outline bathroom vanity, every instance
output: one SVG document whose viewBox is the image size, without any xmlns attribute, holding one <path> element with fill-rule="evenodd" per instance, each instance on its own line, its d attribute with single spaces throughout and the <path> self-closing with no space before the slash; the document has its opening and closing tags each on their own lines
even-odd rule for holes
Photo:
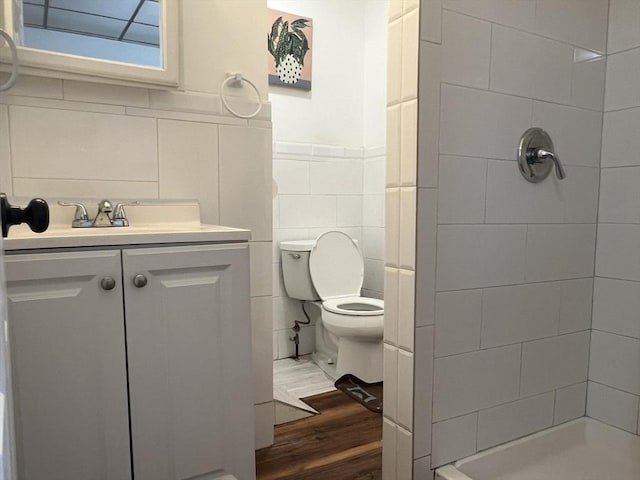
<svg viewBox="0 0 640 480">
<path fill-rule="evenodd" d="M 132 219 L 130 228 L 71 229 L 69 225 L 55 225 L 39 236 L 15 228 L 5 240 L 9 314 L 9 334 L 16 444 L 19 478 L 40 479 L 175 480 L 189 478 L 213 478 L 230 473 L 242 480 L 255 478 L 252 397 L 248 230 L 200 225 L 198 221 L 158 222 L 151 210 L 151 224 Z"/>
</svg>

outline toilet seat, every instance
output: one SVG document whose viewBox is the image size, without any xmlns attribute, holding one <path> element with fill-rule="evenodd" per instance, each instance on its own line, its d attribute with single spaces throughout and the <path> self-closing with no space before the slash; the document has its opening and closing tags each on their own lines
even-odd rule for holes
<svg viewBox="0 0 640 480">
<path fill-rule="evenodd" d="M 324 309 L 330 312 L 342 315 L 355 316 L 376 316 L 384 314 L 384 301 L 379 299 L 357 296 L 344 297 L 334 298 L 324 301 L 322 305 Z"/>
</svg>

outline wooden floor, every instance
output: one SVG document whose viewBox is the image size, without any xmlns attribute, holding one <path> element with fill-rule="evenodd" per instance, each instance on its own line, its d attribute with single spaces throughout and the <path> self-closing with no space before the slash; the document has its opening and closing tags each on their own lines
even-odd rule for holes
<svg viewBox="0 0 640 480">
<path fill-rule="evenodd" d="M 256 451 L 257 480 L 381 480 L 382 446 L 382 416 L 368 410 L 339 391 L 335 391 L 306 398 L 304 400 L 321 413 L 312 417 L 281 425 L 275 427 L 275 445 Z"/>
</svg>

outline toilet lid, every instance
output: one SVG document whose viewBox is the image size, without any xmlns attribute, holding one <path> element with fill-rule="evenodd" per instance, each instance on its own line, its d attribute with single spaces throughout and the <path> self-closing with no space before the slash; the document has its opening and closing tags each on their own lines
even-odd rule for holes
<svg viewBox="0 0 640 480">
<path fill-rule="evenodd" d="M 362 287 L 364 270 L 364 264 L 361 252 L 354 240 L 349 236 L 341 232 L 331 231 L 320 236 L 310 254 L 309 261 L 309 270 L 314 287 L 323 300 L 340 297 L 359 295 Z"/>
</svg>

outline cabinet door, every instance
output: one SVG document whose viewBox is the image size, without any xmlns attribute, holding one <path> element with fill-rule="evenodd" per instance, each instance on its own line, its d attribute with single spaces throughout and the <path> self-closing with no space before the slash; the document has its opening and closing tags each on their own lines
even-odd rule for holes
<svg viewBox="0 0 640 480">
<path fill-rule="evenodd" d="M 247 244 L 228 244 L 182 247 L 144 248 L 123 251 L 123 263 L 131 405 L 131 428 L 135 480 L 158 480 L 209 479 L 213 473 L 226 472 L 245 480 L 255 479 L 252 397 L 248 249 Z M 143 281 L 134 286 L 135 275 L 143 275 L 147 282 Z"/>
<path fill-rule="evenodd" d="M 90 479 L 119 480 L 131 478 L 130 446 L 128 427 L 127 383 L 121 279 L 121 259 L 119 250 L 99 252 L 50 253 L 10 255 L 6 257 L 8 288 L 10 354 L 14 402 L 18 471 L 20 480 L 53 480 Z M 115 286 L 110 290 L 102 289 L 101 282 L 105 277 L 114 278 Z"/>
</svg>

